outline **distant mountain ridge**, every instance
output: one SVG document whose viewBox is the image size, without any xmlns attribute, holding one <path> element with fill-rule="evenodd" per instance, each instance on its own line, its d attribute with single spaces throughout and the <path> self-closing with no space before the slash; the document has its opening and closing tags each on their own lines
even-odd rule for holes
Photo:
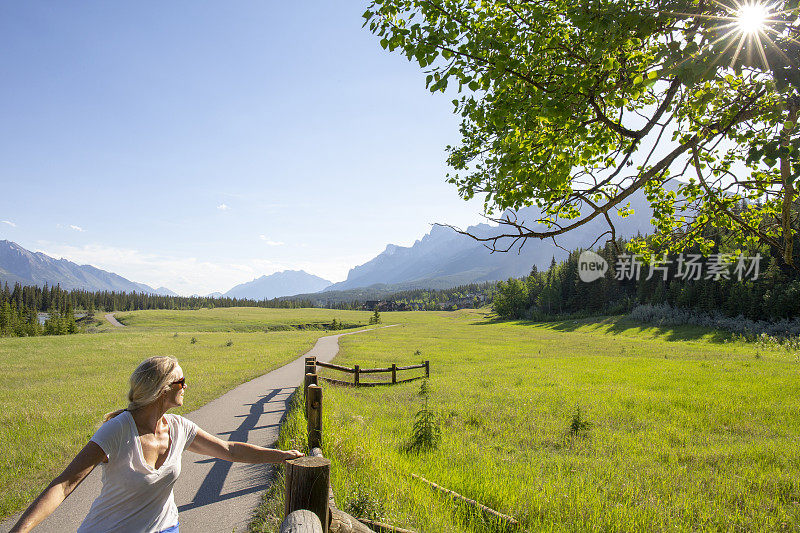
<svg viewBox="0 0 800 533">
<path fill-rule="evenodd" d="M 156 289 L 155 290 L 155 294 L 167 296 L 179 296 L 178 294 L 171 290 L 166 287 L 161 286 Z"/>
<path fill-rule="evenodd" d="M 304 293 L 315 293 L 331 285 L 332 282 L 300 270 L 287 270 L 269 275 L 265 275 L 250 282 L 237 285 L 225 293 L 225 297 L 245 298 L 257 300 L 270 299 L 285 296 L 289 296 Z"/>
<path fill-rule="evenodd" d="M 598 218 L 559 237 L 557 246 L 550 240 L 529 239 L 520 250 L 492 253 L 480 242 L 446 227 L 434 225 L 429 233 L 409 247 L 405 247 L 389 244 L 384 251 L 371 260 L 350 270 L 346 280 L 327 287 L 324 292 L 349 290 L 380 285 L 392 287 L 398 290 L 421 289 L 444 289 L 466 284 L 500 280 L 527 275 L 535 264 L 540 269 L 546 269 L 554 256 L 556 260 L 565 260 L 568 250 L 590 247 L 607 228 L 605 220 Z M 617 237 L 628 237 L 651 232 L 650 220 L 652 212 L 644 199 L 635 195 L 630 202 L 636 213 L 624 219 L 613 214 Z M 496 235 L 499 231 L 497 227 L 485 223 L 466 228 L 470 234 L 482 237 Z M 516 214 L 519 222 L 539 219 L 539 211 L 534 207 L 520 209 Z"/>
<path fill-rule="evenodd" d="M 346 280 L 335 284 L 301 270 L 290 270 L 262 276 L 249 282 L 237 285 L 225 293 L 211 293 L 209 297 L 230 297 L 259 300 L 291 296 L 305 296 L 316 293 L 324 300 L 324 294 L 370 288 L 375 290 L 358 292 L 352 294 L 385 294 L 392 291 L 419 289 L 446 289 L 462 285 L 526 276 L 534 265 L 545 270 L 552 259 L 564 260 L 569 250 L 591 247 L 597 238 L 608 229 L 601 216 L 584 225 L 558 237 L 558 247 L 550 240 L 529 239 L 520 250 L 492 253 L 480 242 L 442 226 L 434 225 L 429 232 L 409 247 L 387 244 L 385 250 L 369 261 L 350 269 Z M 12 241 L 0 240 L 0 283 L 36 285 L 59 285 L 65 289 L 75 289 L 138 292 L 174 296 L 178 295 L 163 286 L 155 289 L 147 285 L 130 281 L 116 274 L 87 265 L 78 265 L 64 259 L 57 260 L 39 252 L 30 252 Z M 651 233 L 652 210 L 640 193 L 630 197 L 635 214 L 624 219 L 614 214 L 610 215 L 615 224 L 617 238 Z M 487 224 L 479 224 L 466 229 L 473 235 L 487 237 L 498 233 L 498 227 Z M 534 206 L 518 210 L 516 217 L 522 223 L 537 220 L 540 213 Z"/>
<path fill-rule="evenodd" d="M 173 296 L 177 294 L 164 287 L 155 289 L 145 284 L 134 282 L 116 274 L 88 265 L 79 265 L 65 259 L 55 259 L 41 252 L 32 252 L 11 241 L 0 239 L 0 282 L 10 284 L 19 283 L 24 285 L 53 286 L 57 285 L 66 290 L 78 289 L 94 291 L 134 292 Z"/>
</svg>

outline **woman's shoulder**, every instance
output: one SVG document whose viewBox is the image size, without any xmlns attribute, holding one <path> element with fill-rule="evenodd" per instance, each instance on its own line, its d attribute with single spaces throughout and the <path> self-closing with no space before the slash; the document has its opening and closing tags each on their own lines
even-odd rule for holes
<svg viewBox="0 0 800 533">
<path fill-rule="evenodd" d="M 124 410 L 123 412 L 104 422 L 94 434 L 91 439 L 97 444 L 109 455 L 119 446 L 119 443 L 125 441 L 132 433 L 131 424 L 129 419 L 130 413 Z"/>
<path fill-rule="evenodd" d="M 196 428 L 197 426 L 194 422 L 183 416 L 171 413 L 168 413 L 164 415 L 166 417 L 169 424 L 184 428 Z"/>
<path fill-rule="evenodd" d="M 131 417 L 131 412 L 124 410 L 101 424 L 100 429 L 106 428 L 106 431 L 118 431 L 128 429 L 130 426 L 130 422 L 129 417 Z"/>
<path fill-rule="evenodd" d="M 188 420 L 188 419 L 180 415 L 172 413 L 167 413 L 164 415 L 169 422 L 174 423 L 183 423 Z"/>
<path fill-rule="evenodd" d="M 198 427 L 194 422 L 180 415 L 168 413 L 169 414 L 165 414 L 170 425 L 178 430 L 178 434 L 181 435 L 185 442 L 184 448 L 191 443 L 197 433 Z"/>
</svg>

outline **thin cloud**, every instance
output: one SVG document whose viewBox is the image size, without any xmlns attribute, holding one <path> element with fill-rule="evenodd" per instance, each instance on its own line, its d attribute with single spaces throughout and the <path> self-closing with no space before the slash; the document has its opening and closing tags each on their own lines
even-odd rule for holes
<svg viewBox="0 0 800 533">
<path fill-rule="evenodd" d="M 236 262 L 214 262 L 192 257 L 180 257 L 144 252 L 136 249 L 109 247 L 96 244 L 80 246 L 65 245 L 38 240 L 39 247 L 33 251 L 39 251 L 55 258 L 61 257 L 80 264 L 88 264 L 120 275 L 130 280 L 147 284 L 154 288 L 164 286 L 182 295 L 207 294 L 216 291 L 223 292 L 229 288 L 262 276 L 285 270 L 302 270 L 332 281 L 343 281 L 354 264 L 361 264 L 372 258 L 371 253 L 331 258 L 327 256 L 318 260 L 292 261 L 287 262 L 264 259 L 248 259 Z"/>
<path fill-rule="evenodd" d="M 259 235 L 259 239 L 260 239 L 265 242 L 268 246 L 280 246 L 284 245 L 284 242 L 271 240 L 264 235 Z"/>
<path fill-rule="evenodd" d="M 218 206 L 217 207 L 218 210 L 225 211 L 230 209 L 230 207 L 224 203 L 223 203 Z"/>
<path fill-rule="evenodd" d="M 14 222 L 7 220 L 2 220 L 1 222 L 8 225 L 12 227 L 16 227 L 16 225 Z"/>
<path fill-rule="evenodd" d="M 74 230 L 79 232 L 83 232 L 86 231 L 82 228 L 76 225 L 70 225 L 69 227 Z"/>
<path fill-rule="evenodd" d="M 216 291 L 224 292 L 228 288 L 264 275 L 288 269 L 297 269 L 294 264 L 260 259 L 252 259 L 237 263 L 221 262 L 212 262 L 192 257 L 178 257 L 144 252 L 134 249 L 109 247 L 95 244 L 82 246 L 61 245 L 53 243 L 46 244 L 37 250 L 56 259 L 60 257 L 81 264 L 88 264 L 120 275 L 132 281 L 147 284 L 154 288 L 164 286 L 182 295 L 207 294 Z"/>
</svg>

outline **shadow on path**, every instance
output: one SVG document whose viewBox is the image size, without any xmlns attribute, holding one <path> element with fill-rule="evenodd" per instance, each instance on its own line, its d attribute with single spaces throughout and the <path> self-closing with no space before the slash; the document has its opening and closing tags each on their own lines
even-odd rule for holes
<svg viewBox="0 0 800 533">
<path fill-rule="evenodd" d="M 222 490 L 233 463 L 215 458 L 209 458 L 195 462 L 200 464 L 207 463 L 213 463 L 211 469 L 205 477 L 191 502 L 178 507 L 179 512 L 238 497 L 244 494 L 263 491 L 270 487 L 271 481 L 271 470 L 270 465 L 264 464 L 247 465 L 247 468 L 253 470 L 243 488 L 222 494 Z M 284 413 L 288 405 L 290 396 L 283 400 L 276 400 L 283 404 L 283 409 L 266 411 L 264 407 L 285 389 L 279 388 L 270 391 L 256 402 L 251 404 L 249 413 L 245 415 L 234 415 L 244 419 L 235 431 L 219 433 L 230 435 L 229 441 L 247 442 L 250 431 L 279 426 L 281 424 L 258 425 L 262 415 Z"/>
</svg>

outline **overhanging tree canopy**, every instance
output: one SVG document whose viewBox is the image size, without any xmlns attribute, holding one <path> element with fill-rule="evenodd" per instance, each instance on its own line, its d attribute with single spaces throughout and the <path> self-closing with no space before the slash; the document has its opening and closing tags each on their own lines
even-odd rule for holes
<svg viewBox="0 0 800 533">
<path fill-rule="evenodd" d="M 740 5 L 716 1 L 594 0 L 576 3 L 570 0 L 501 1 L 445 0 L 373 0 L 363 16 L 385 49 L 398 50 L 427 70 L 428 88 L 434 92 L 456 86 L 461 94 L 452 102 L 461 118 L 461 145 L 448 147 L 449 179 L 466 200 L 482 193 L 489 214 L 536 204 L 544 213 L 539 221 L 521 221 L 508 214 L 496 219 L 505 230 L 486 240 L 493 249 L 508 249 L 530 237 L 553 238 L 601 216 L 608 222 L 610 238 L 615 238 L 611 212 L 628 213 L 629 196 L 642 189 L 653 208 L 657 233 L 648 246 L 670 252 L 694 244 L 707 251 L 713 244 L 704 237 L 709 226 L 734 230 L 739 245 L 765 243 L 780 248 L 787 263 L 792 264 L 792 242 L 798 224 L 795 180 L 800 173 L 800 139 L 795 126 L 800 97 L 798 0 L 779 1 L 767 9 L 764 24 L 757 24 L 758 8 L 740 20 Z"/>
</svg>

